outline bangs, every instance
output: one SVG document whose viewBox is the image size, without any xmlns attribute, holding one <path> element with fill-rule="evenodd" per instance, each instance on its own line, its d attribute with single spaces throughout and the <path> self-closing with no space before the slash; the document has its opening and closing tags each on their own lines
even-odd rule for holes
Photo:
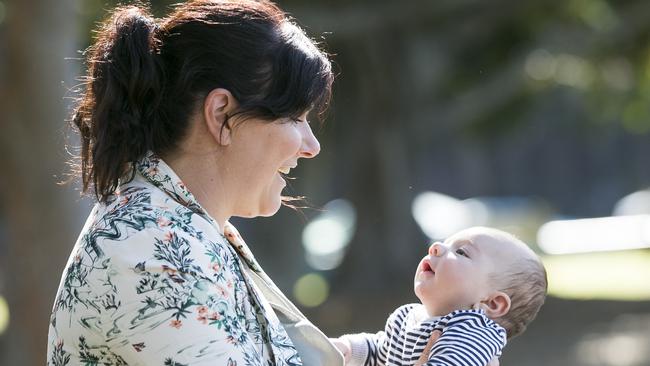
<svg viewBox="0 0 650 366">
<path fill-rule="evenodd" d="M 270 61 L 265 72 L 259 73 L 266 76 L 265 87 L 260 99 L 250 110 L 254 110 L 273 119 L 289 117 L 296 118 L 308 111 L 314 111 L 319 117 L 327 108 L 331 98 L 331 89 L 334 77 L 332 73 L 331 64 L 326 54 L 322 51 L 305 35 L 303 31 L 292 23 L 286 22 L 282 27 L 279 36 L 281 40 L 278 48 L 270 52 Z"/>
</svg>

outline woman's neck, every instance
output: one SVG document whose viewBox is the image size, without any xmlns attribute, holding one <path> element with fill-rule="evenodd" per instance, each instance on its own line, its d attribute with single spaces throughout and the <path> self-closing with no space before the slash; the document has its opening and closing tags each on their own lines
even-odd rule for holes
<svg viewBox="0 0 650 366">
<path fill-rule="evenodd" d="M 228 200 L 233 196 L 226 193 L 230 191 L 227 183 L 224 178 L 228 174 L 223 174 L 223 170 L 218 161 L 219 153 L 214 151 L 200 151 L 196 149 L 189 151 L 186 149 L 177 153 L 164 156 L 162 158 L 172 169 L 178 176 L 197 201 L 217 223 L 222 231 L 225 223 L 232 215 L 232 204 Z"/>
</svg>

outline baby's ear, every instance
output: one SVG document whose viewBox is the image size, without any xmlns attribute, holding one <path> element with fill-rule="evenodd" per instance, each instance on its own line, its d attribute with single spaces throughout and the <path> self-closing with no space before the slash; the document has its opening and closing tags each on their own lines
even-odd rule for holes
<svg viewBox="0 0 650 366">
<path fill-rule="evenodd" d="M 479 303 L 475 305 L 476 308 L 483 309 L 488 317 L 492 319 L 495 319 L 507 314 L 510 309 L 511 305 L 511 300 L 509 296 L 505 293 L 500 291 L 496 291 L 487 298 L 483 300 Z"/>
</svg>

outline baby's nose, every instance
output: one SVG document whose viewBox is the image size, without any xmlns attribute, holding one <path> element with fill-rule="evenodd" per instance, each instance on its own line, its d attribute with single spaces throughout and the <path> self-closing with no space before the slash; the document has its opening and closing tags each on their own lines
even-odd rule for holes
<svg viewBox="0 0 650 366">
<path fill-rule="evenodd" d="M 433 256 L 438 257 L 443 255 L 445 250 L 444 246 L 440 242 L 436 242 L 432 244 L 429 249 L 429 255 Z"/>
</svg>

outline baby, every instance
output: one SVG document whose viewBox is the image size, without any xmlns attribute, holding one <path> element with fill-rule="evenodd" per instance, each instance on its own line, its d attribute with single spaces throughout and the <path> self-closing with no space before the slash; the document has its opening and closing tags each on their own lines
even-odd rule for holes
<svg viewBox="0 0 650 366">
<path fill-rule="evenodd" d="M 449 366 L 453 365 L 486 366 L 492 359 L 500 356 L 506 340 L 521 334 L 535 317 L 544 301 L 547 289 L 546 272 L 540 260 L 530 248 L 513 236 L 503 231 L 481 227 L 475 227 L 458 232 L 443 243 L 437 242 L 431 245 L 426 256 L 420 262 L 415 273 L 414 290 L 421 303 L 401 306 L 389 316 L 384 330 L 374 334 L 365 333 L 345 335 L 333 341 L 343 354 L 347 365 L 412 365 Z M 438 330 L 441 336 L 431 345 L 432 334 Z"/>
</svg>

